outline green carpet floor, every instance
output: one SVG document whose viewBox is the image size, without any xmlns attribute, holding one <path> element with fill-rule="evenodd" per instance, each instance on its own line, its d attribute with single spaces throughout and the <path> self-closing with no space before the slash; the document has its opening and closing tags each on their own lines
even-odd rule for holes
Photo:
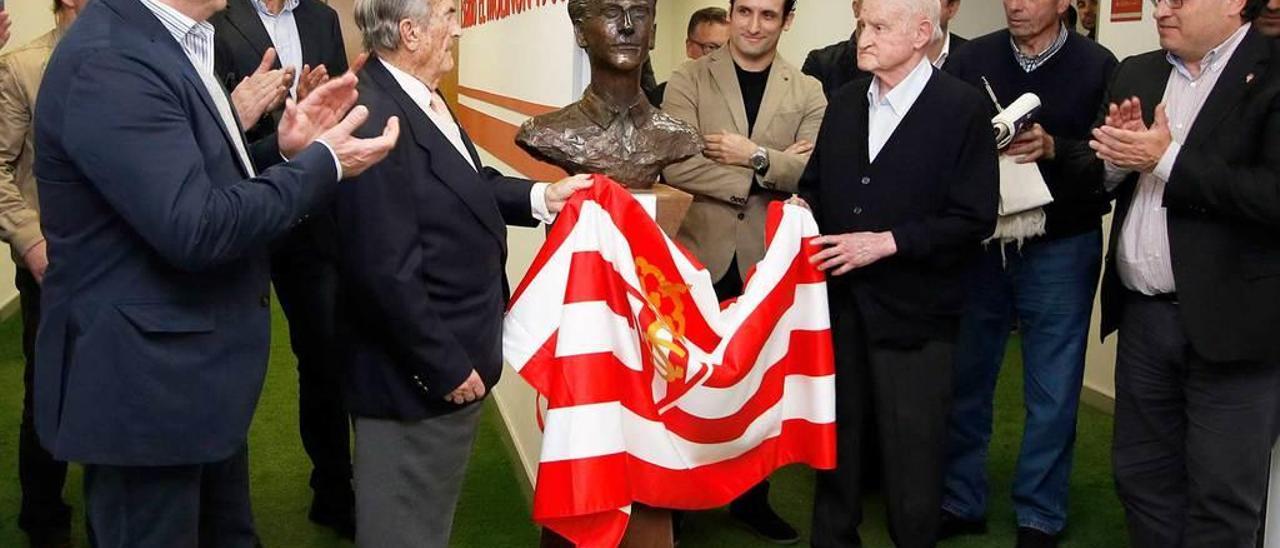
<svg viewBox="0 0 1280 548">
<path fill-rule="evenodd" d="M 310 468 L 296 430 L 296 370 L 288 348 L 284 321 L 277 308 L 270 371 L 250 436 L 253 506 L 262 542 L 269 548 L 317 547 L 322 548 L 349 546 L 326 530 L 312 525 L 305 517 L 311 497 L 307 482 Z M 537 546 L 538 531 L 530 524 L 527 488 L 518 474 L 495 407 L 487 407 L 457 512 L 452 545 L 460 547 Z M 1110 417 L 1087 407 L 1081 410 L 1071 491 L 1071 520 L 1064 547 L 1115 547 L 1125 545 L 1123 518 L 1111 481 L 1109 459 Z M 993 495 L 989 535 L 944 542 L 943 547 L 1012 547 L 1015 524 L 1008 492 L 1022 425 L 1020 359 L 1012 351 L 999 381 L 994 439 L 989 456 Z M 0 470 L 0 547 L 23 547 L 25 540 L 16 525 L 19 502 L 16 443 L 22 396 L 20 330 L 17 317 L 0 323 Z M 768 546 L 732 522 L 723 509 L 692 514 L 686 521 L 684 548 Z M 792 466 L 773 475 L 772 501 L 780 513 L 807 534 L 811 508 L 813 473 Z M 869 501 L 862 532 L 867 546 L 891 546 L 884 525 L 883 509 L 874 498 Z M 75 509 L 77 546 L 87 545 L 83 538 L 80 472 L 73 465 L 66 496 Z"/>
</svg>

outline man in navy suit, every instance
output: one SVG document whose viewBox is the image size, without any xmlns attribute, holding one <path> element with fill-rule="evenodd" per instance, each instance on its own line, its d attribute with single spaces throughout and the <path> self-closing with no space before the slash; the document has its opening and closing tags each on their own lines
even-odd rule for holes
<svg viewBox="0 0 1280 548">
<path fill-rule="evenodd" d="M 502 319 L 509 292 L 505 273 L 507 224 L 530 226 L 552 220 L 573 192 L 590 186 L 590 180 L 578 175 L 550 185 L 505 176 L 485 165 L 437 90 L 441 78 L 453 69 L 452 44 L 461 31 L 454 0 L 357 0 L 354 13 L 366 49 L 375 55 L 361 74 L 360 97 L 370 112 L 368 131 L 390 118 L 404 119 L 406 130 L 387 159 L 341 190 L 336 205 L 339 233 L 339 305 L 346 349 L 348 406 L 355 419 L 356 545 L 373 548 L 448 546 L 453 514 L 485 395 L 498 381 L 502 367 Z"/>
<path fill-rule="evenodd" d="M 356 77 L 349 73 L 319 88 L 301 103 L 289 102 L 278 133 L 279 152 L 291 160 L 256 175 L 229 99 L 213 74 L 213 28 L 204 20 L 223 7 L 223 0 L 98 0 L 88 6 L 50 59 L 36 113 L 36 174 L 51 265 L 45 279 L 35 384 L 37 432 L 56 459 L 84 463 L 86 507 L 92 543 L 102 546 L 254 546 L 255 538 L 249 504 L 246 435 L 264 377 L 269 338 L 268 243 L 335 192 L 340 178 L 354 176 L 385 156 L 398 135 L 398 123 L 390 120 L 382 136 L 358 140 L 350 134 L 368 116 L 364 107 L 345 114 L 356 99 Z"/>
</svg>

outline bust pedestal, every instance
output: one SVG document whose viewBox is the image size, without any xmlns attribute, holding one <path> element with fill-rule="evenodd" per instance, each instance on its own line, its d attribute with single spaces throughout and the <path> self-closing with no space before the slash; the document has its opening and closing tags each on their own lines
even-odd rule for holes
<svg viewBox="0 0 1280 548">
<path fill-rule="evenodd" d="M 628 189 L 658 224 L 665 234 L 674 240 L 684 219 L 693 201 L 692 195 L 665 184 L 655 184 L 652 188 L 643 190 L 633 189 Z"/>
<path fill-rule="evenodd" d="M 672 548 L 674 545 L 671 514 L 670 510 L 653 508 L 637 504 L 633 506 L 626 531 L 620 544 L 620 548 Z M 548 529 L 544 528 L 540 544 L 540 548 L 574 548 L 572 543 Z"/>
<path fill-rule="evenodd" d="M 672 548 L 674 544 L 671 511 L 635 504 L 632 509 L 628 525 L 620 546 L 624 548 Z M 667 236 L 674 239 L 693 201 L 692 195 L 664 184 L 657 184 L 648 190 L 628 189 L 657 223 Z M 573 544 L 549 529 L 544 528 L 540 544 L 541 548 L 572 548 Z"/>
</svg>

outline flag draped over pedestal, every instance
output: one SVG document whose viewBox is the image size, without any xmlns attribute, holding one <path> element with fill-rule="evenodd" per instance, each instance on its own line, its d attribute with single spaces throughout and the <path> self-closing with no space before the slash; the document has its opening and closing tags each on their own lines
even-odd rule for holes
<svg viewBox="0 0 1280 548">
<path fill-rule="evenodd" d="M 594 186 L 574 197 L 561 214 L 512 301 L 505 321 L 504 358 L 548 401 L 533 511 L 535 521 L 584 546 L 614 546 L 621 540 L 632 501 L 665 508 L 702 509 L 724 505 L 783 465 L 796 462 L 827 470 L 835 465 L 834 371 L 826 286 L 822 273 L 809 264 L 808 239 L 819 233 L 808 210 L 774 202 L 768 214 L 766 256 L 749 274 L 743 295 L 734 301 L 718 303 L 708 272 L 662 232 L 628 191 L 599 175 Z"/>
</svg>

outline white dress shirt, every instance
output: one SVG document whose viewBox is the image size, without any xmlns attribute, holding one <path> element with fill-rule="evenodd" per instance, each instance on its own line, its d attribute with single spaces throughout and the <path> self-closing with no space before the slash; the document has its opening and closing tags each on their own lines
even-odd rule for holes
<svg viewBox="0 0 1280 548">
<path fill-rule="evenodd" d="M 277 57 L 282 67 L 295 67 L 294 80 L 290 88 L 290 94 L 296 94 L 297 84 L 302 75 L 303 58 L 300 35 L 293 12 L 299 4 L 299 0 L 285 0 L 281 10 L 278 14 L 272 14 L 267 7 L 265 0 L 252 0 L 252 1 L 277 53 Z"/>
<path fill-rule="evenodd" d="M 952 43 L 952 35 L 948 32 L 944 32 L 944 41 L 942 49 L 937 59 L 932 62 L 932 64 L 935 68 L 942 69 L 944 66 L 950 54 L 950 47 Z"/>
<path fill-rule="evenodd" d="M 388 71 L 400 87 L 436 127 L 442 132 L 458 154 L 474 169 L 478 169 L 464 142 L 461 129 L 448 110 L 439 94 L 416 77 L 409 74 L 380 58 L 378 60 Z M 557 217 L 548 211 L 545 201 L 545 193 L 548 183 L 535 183 L 530 192 L 530 201 L 533 218 L 549 224 Z M 433 109 L 433 102 L 438 106 Z"/>
<path fill-rule="evenodd" d="M 874 78 L 867 93 L 869 106 L 868 115 L 868 143 L 869 161 L 873 162 L 905 116 L 925 89 L 935 69 L 926 55 L 907 76 L 887 93 L 882 93 L 882 83 L 879 77 Z"/>
<path fill-rule="evenodd" d="M 1173 140 L 1152 173 L 1141 174 L 1120 235 L 1116 256 L 1119 279 L 1128 289 L 1147 295 L 1169 294 L 1177 291 L 1173 273 L 1165 207 L 1163 203 L 1164 192 L 1182 145 L 1227 64 L 1250 27 L 1247 23 L 1224 42 L 1209 52 L 1200 63 L 1201 73 L 1193 77 L 1183 61 L 1170 53 L 1168 59 L 1172 67 L 1163 98 Z M 1107 171 L 1108 188 L 1113 189 L 1129 172 L 1109 165 Z"/>
<path fill-rule="evenodd" d="M 154 0 L 142 0 L 143 5 L 155 15 L 178 43 L 191 62 L 214 103 L 225 130 L 231 138 L 238 158 L 249 175 L 253 176 L 255 172 L 226 93 L 213 75 L 214 71 L 214 27 L 206 21 L 198 22 L 175 9 L 167 5 Z"/>
</svg>

